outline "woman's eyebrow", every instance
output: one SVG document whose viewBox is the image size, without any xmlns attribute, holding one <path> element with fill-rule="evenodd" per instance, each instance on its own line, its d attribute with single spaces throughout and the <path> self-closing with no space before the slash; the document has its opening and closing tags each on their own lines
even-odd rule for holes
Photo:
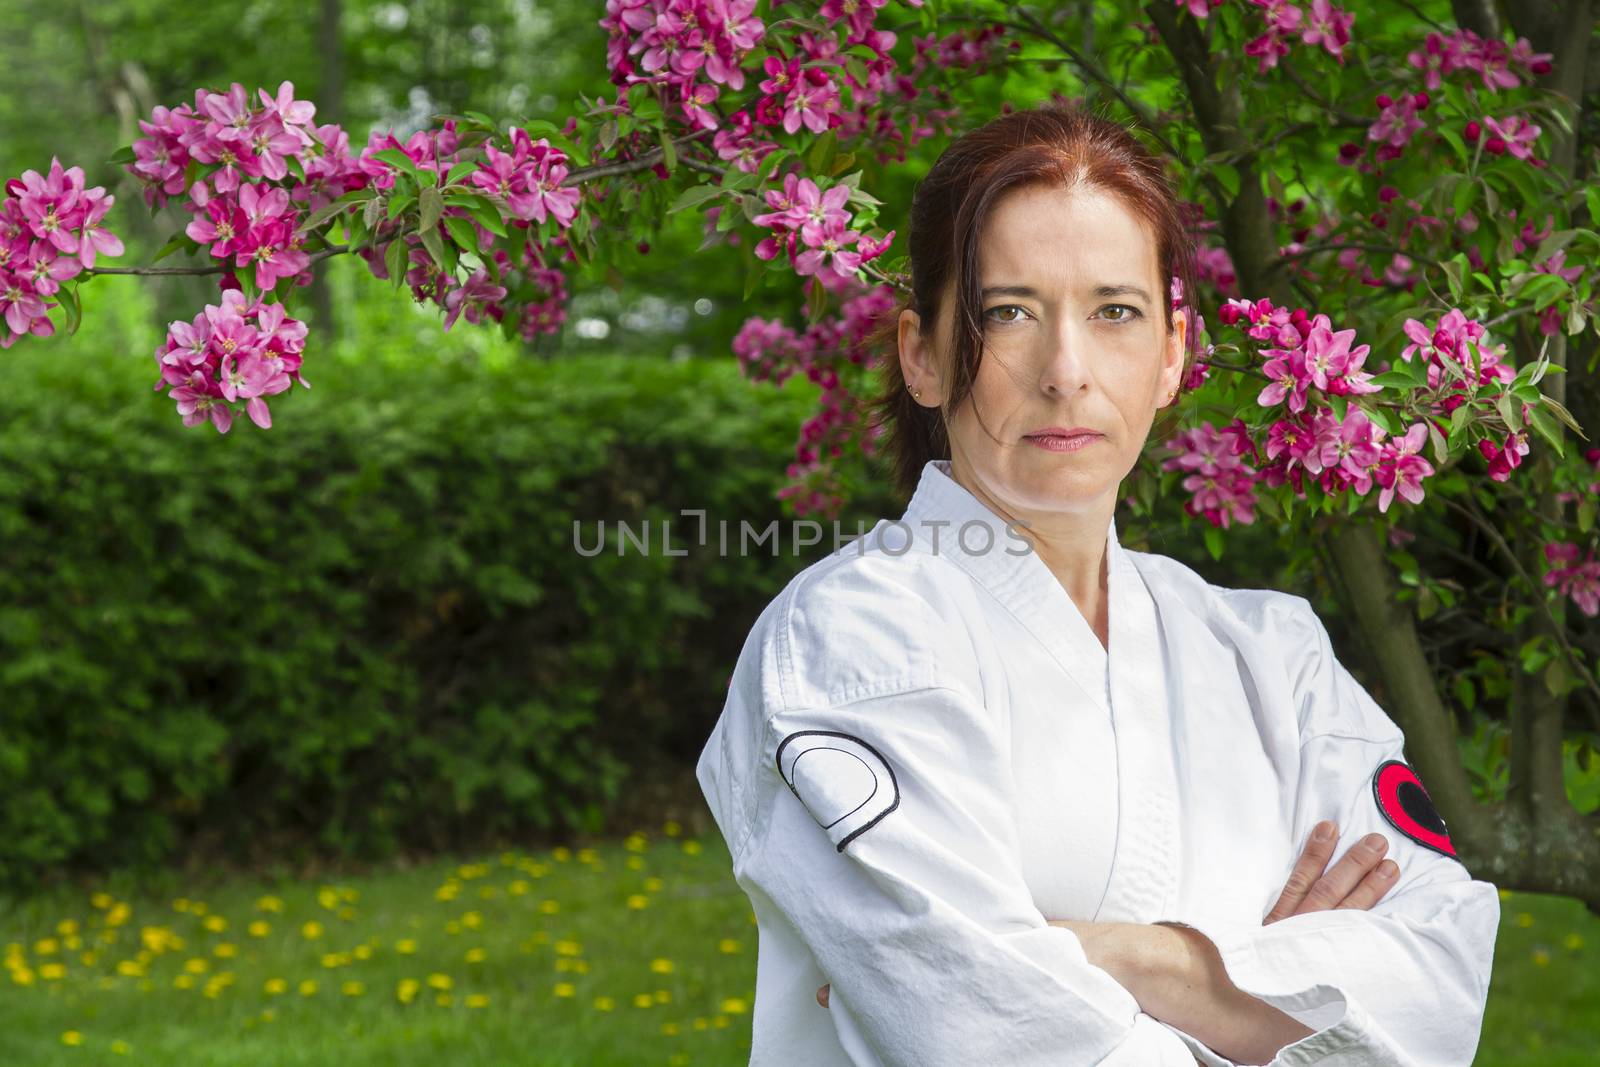
<svg viewBox="0 0 1600 1067">
<path fill-rule="evenodd" d="M 1103 298 L 1130 295 L 1139 297 L 1148 302 L 1152 299 L 1144 288 L 1136 285 L 1119 284 L 1097 286 L 1090 290 L 1090 295 Z M 980 296 L 985 299 L 994 296 L 1011 296 L 1037 299 L 1041 299 L 1041 294 L 1031 286 L 1008 285 L 999 285 L 982 288 Z"/>
</svg>

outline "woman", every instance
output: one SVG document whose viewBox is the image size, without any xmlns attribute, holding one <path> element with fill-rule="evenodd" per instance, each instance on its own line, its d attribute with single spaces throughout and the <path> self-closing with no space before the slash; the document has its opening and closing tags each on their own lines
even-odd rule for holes
<svg viewBox="0 0 1600 1067">
<path fill-rule="evenodd" d="M 1043 108 L 1004 115 L 952 144 L 917 188 L 911 219 L 912 298 L 894 323 L 899 349 L 878 407 L 910 502 L 905 514 L 801 572 L 759 616 L 696 772 L 759 923 L 752 1065 L 907 1065 L 1470 1064 L 1478 1041 L 1500 908 L 1494 885 L 1470 878 L 1403 753 L 1404 735 L 1335 658 L 1326 631 L 1304 598 L 1270 590 L 1217 588 L 1176 560 L 1119 546 L 1113 510 L 1159 408 L 1172 404 L 1196 349 L 1184 314 L 1172 313 L 1168 280 L 1193 293 L 1190 256 L 1177 205 L 1156 161 L 1121 127 L 1077 110 Z M 1311 832 L 1343 827 L 1343 853 L 1322 873 L 1339 846 Z"/>
</svg>

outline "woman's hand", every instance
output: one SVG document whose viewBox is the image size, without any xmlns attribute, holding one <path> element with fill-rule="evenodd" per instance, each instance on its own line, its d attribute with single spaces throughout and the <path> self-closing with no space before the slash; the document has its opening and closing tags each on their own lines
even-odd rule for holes
<svg viewBox="0 0 1600 1067">
<path fill-rule="evenodd" d="M 1387 839 L 1380 834 L 1372 834 L 1350 849 L 1331 870 L 1325 869 L 1338 840 L 1338 827 L 1330 820 L 1317 825 L 1276 904 L 1263 920 L 1263 926 L 1301 913 L 1348 908 L 1370 909 L 1396 882 L 1399 870 L 1394 861 L 1382 858 L 1387 848 Z"/>
<path fill-rule="evenodd" d="M 1264 926 L 1296 914 L 1344 908 L 1370 909 L 1395 883 L 1399 872 L 1395 862 L 1384 858 L 1388 841 L 1380 834 L 1372 834 L 1347 852 L 1330 871 L 1326 866 L 1338 842 L 1338 825 L 1330 820 L 1316 825 L 1276 904 L 1263 920 Z M 1075 923 L 1069 920 L 1049 920 L 1050 924 L 1074 930 L 1083 939 L 1106 932 L 1095 928 L 1114 924 Z M 1086 940 L 1085 948 L 1092 961 L 1102 966 L 1113 958 L 1110 953 L 1093 953 Z M 829 983 L 817 990 L 816 999 L 821 1006 L 828 1007 Z M 1107 937 L 1106 949 L 1111 947 L 1112 939 Z"/>
</svg>

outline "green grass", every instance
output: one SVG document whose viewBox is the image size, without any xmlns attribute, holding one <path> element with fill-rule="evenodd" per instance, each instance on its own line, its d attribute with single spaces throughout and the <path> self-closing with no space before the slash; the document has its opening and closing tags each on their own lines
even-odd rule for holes
<svg viewBox="0 0 1600 1067">
<path fill-rule="evenodd" d="M 110 886 L 100 895 L 54 894 L 0 907 L 0 1065 L 162 1064 L 290 1067 L 294 1065 L 526 1065 L 530 1067 L 673 1064 L 743 1067 L 748 1058 L 756 941 L 749 903 L 730 878 L 727 851 L 719 836 L 686 837 L 664 831 L 582 849 L 505 853 L 466 864 L 442 861 L 358 877 L 313 881 L 229 879 L 218 885 Z M 1600 1033 L 1600 922 L 1573 901 L 1530 894 L 1506 894 L 1488 1012 L 1477 1065 L 1592 1066 Z M 397 995 L 407 980 L 417 987 L 408 1004 Z M 428 985 L 434 974 L 449 977 L 447 992 Z"/>
</svg>

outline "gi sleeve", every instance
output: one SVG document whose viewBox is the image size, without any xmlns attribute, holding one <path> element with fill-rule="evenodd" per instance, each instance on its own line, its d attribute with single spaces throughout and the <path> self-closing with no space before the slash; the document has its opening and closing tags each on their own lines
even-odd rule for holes
<svg viewBox="0 0 1600 1067">
<path fill-rule="evenodd" d="M 1317 821 L 1337 821 L 1340 837 L 1329 868 L 1368 833 L 1381 833 L 1390 844 L 1385 855 L 1399 866 L 1399 879 L 1371 910 L 1339 909 L 1300 914 L 1265 926 L 1229 929 L 1213 924 L 1202 929 L 1218 947 L 1232 981 L 1244 991 L 1295 1016 L 1316 1032 L 1281 1049 L 1271 1067 L 1312 1064 L 1376 1067 L 1467 1067 L 1473 1060 L 1482 1026 L 1500 910 L 1496 886 L 1473 878 L 1455 855 L 1446 827 L 1405 758 L 1403 732 L 1337 660 L 1324 627 L 1304 598 L 1292 597 L 1295 624 L 1286 621 L 1284 633 L 1296 635 L 1293 672 L 1301 722 L 1299 772 L 1292 823 L 1297 858 Z M 1228 1064 L 1213 1053 L 1209 1063 Z M 1282 871 L 1286 881 L 1294 859 Z"/>
<path fill-rule="evenodd" d="M 990 711 L 959 686 L 927 685 L 820 706 L 783 707 L 766 717 L 754 828 L 734 862 L 734 877 L 765 913 L 781 915 L 807 947 L 831 984 L 829 1012 L 842 1044 L 855 1064 L 909 1067 L 979 1064 L 1037 1067 L 1193 1065 L 1195 1059 L 1179 1037 L 1140 1010 L 1134 997 L 1106 971 L 1090 964 L 1074 932 L 1049 925 L 1033 903 L 1019 867 L 1009 746 Z"/>
</svg>

